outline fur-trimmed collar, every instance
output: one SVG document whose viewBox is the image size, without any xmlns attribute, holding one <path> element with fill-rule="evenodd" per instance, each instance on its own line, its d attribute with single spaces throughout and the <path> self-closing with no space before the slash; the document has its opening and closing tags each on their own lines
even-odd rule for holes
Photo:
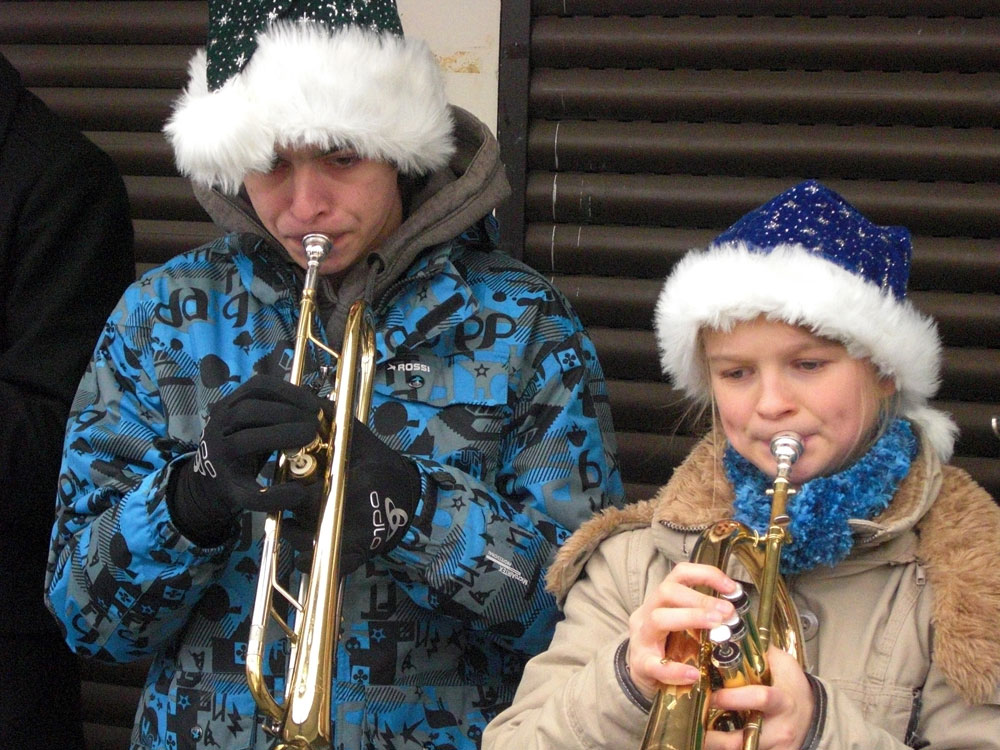
<svg viewBox="0 0 1000 750">
<path fill-rule="evenodd" d="M 1000 621 L 1000 589 L 997 572 L 1000 568 L 1000 506 L 964 471 L 952 466 L 941 466 L 926 441 L 888 509 L 866 526 L 876 531 L 858 549 L 868 549 L 912 530 L 918 535 L 918 556 L 925 566 L 934 593 L 933 618 L 935 659 L 953 688 L 971 703 L 984 703 L 1000 683 L 1000 654 L 995 647 L 995 623 Z M 711 436 L 700 442 L 653 498 L 618 508 L 609 508 L 582 525 L 561 548 L 547 578 L 548 589 L 562 602 L 587 560 L 604 539 L 619 533 L 662 524 L 677 529 L 698 531 L 729 514 L 733 496 L 720 462 L 721 451 Z"/>
</svg>

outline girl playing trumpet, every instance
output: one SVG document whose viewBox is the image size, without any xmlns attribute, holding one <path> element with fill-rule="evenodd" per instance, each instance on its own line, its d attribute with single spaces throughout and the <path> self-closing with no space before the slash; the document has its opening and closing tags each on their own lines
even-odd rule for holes
<svg viewBox="0 0 1000 750">
<path fill-rule="evenodd" d="M 948 464 L 957 430 L 950 418 L 927 404 L 938 387 L 941 349 L 935 325 L 905 298 L 911 251 L 907 229 L 874 225 L 838 195 L 812 180 L 798 185 L 740 219 L 703 251 L 692 251 L 673 270 L 659 296 L 654 321 L 664 372 L 694 402 L 711 408 L 713 427 L 653 499 L 602 513 L 580 528 L 561 549 L 547 580 L 565 612 L 548 650 L 530 661 L 512 706 L 487 727 L 482 748 L 639 748 L 653 699 L 664 686 L 690 686 L 700 679 L 699 669 L 664 657 L 664 643 L 671 632 L 708 629 L 732 619 L 733 606 L 724 596 L 751 584 L 738 565 L 725 571 L 687 561 L 702 531 L 718 519 L 731 517 L 762 533 L 767 529 L 776 463 L 769 447 L 774 436 L 789 430 L 801 436 L 802 451 L 787 477 L 797 490 L 788 503 L 790 537 L 782 551 L 781 572 L 803 626 L 805 666 L 774 646 L 767 652 L 772 683 L 715 689 L 708 700 L 712 710 L 761 713 L 760 748 L 1000 748 L 1000 658 L 994 626 L 1000 619 L 1000 507 L 963 471 Z M 705 735 L 704 748 L 741 748 L 742 731 L 714 728 Z"/>
</svg>

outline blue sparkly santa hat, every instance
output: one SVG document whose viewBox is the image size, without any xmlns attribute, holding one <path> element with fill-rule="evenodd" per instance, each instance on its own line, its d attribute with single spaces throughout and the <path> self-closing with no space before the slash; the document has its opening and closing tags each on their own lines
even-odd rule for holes
<svg viewBox="0 0 1000 750">
<path fill-rule="evenodd" d="M 945 461 L 951 455 L 957 430 L 949 416 L 927 406 L 940 384 L 941 346 L 935 322 L 915 309 L 905 295 L 912 251 L 909 232 L 904 227 L 876 226 L 838 194 L 816 181 L 807 181 L 789 189 L 741 218 L 716 238 L 706 250 L 692 250 L 674 267 L 659 296 L 653 318 L 662 367 L 675 386 L 700 403 L 709 403 L 709 383 L 700 354 L 699 333 L 703 328 L 727 330 L 736 322 L 756 319 L 760 316 L 810 328 L 815 334 L 843 343 L 852 356 L 870 359 L 882 375 L 893 378 L 899 395 L 900 414 L 916 423 Z"/>
<path fill-rule="evenodd" d="M 189 84 L 177 102 L 164 130 L 173 147 L 178 170 L 199 184 L 235 194 L 247 173 L 267 171 L 273 163 L 276 146 L 315 146 L 322 149 L 351 148 L 361 156 L 394 164 L 404 175 L 421 176 L 444 166 L 454 152 L 451 114 L 445 97 L 443 75 L 425 42 L 404 36 L 394 0 L 209 0 L 209 41 L 189 62 Z"/>
</svg>

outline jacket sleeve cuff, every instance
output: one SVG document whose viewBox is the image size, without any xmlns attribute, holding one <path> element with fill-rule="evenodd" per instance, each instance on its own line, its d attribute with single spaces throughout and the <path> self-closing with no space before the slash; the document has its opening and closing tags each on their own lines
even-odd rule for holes
<svg viewBox="0 0 1000 750">
<path fill-rule="evenodd" d="M 416 504 L 412 511 L 410 522 L 405 532 L 396 544 L 412 545 L 417 542 L 420 536 L 420 529 L 429 528 L 437 508 L 437 487 L 429 475 L 426 468 L 421 461 L 406 455 L 406 460 L 410 462 L 416 469 L 419 485 Z"/>
<path fill-rule="evenodd" d="M 630 701 L 647 713 L 652 709 L 652 702 L 644 696 L 634 683 L 631 678 L 626 657 L 629 643 L 629 639 L 625 639 L 616 650 L 614 656 L 614 672 L 619 685 Z"/>
<path fill-rule="evenodd" d="M 801 746 L 801 750 L 817 750 L 826 721 L 828 700 L 825 689 L 820 681 L 811 674 L 806 673 L 806 677 L 812 690 L 814 710 L 811 724 Z"/>
</svg>

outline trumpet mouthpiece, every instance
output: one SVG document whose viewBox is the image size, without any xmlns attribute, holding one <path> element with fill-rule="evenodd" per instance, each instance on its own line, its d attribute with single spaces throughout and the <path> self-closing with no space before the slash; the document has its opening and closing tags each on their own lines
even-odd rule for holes
<svg viewBox="0 0 1000 750">
<path fill-rule="evenodd" d="M 304 250 L 309 261 L 315 260 L 317 264 L 322 261 L 332 248 L 332 243 L 330 239 L 327 235 L 319 233 L 311 233 L 304 236 L 302 241 Z"/>
<path fill-rule="evenodd" d="M 788 431 L 779 433 L 772 437 L 770 445 L 770 451 L 779 464 L 785 463 L 789 465 L 793 464 L 800 456 L 804 448 L 801 436 L 796 433 Z"/>
</svg>

